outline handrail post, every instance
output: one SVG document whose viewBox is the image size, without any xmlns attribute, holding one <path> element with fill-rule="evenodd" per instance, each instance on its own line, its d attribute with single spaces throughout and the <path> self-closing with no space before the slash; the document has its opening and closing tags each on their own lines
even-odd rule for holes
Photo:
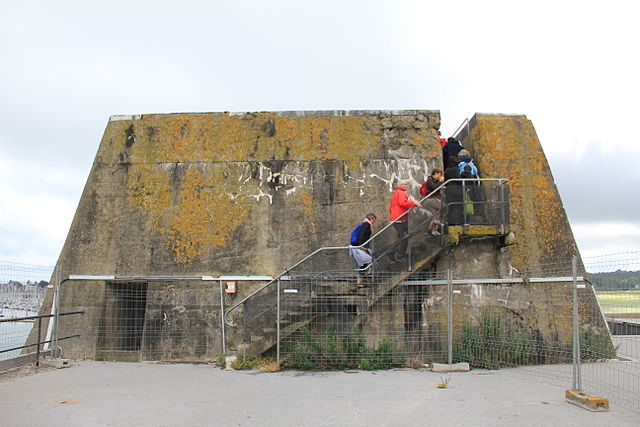
<svg viewBox="0 0 640 427">
<path fill-rule="evenodd" d="M 464 225 L 468 224 L 468 220 L 466 210 L 467 212 L 466 206 L 467 208 L 466 199 L 466 188 L 465 183 L 466 185 L 466 180 L 462 180 L 462 204 L 461 204 L 463 215 L 463 225 Z"/>
<path fill-rule="evenodd" d="M 411 246 L 411 238 L 410 240 L 411 232 L 410 221 L 408 217 L 407 219 L 407 232 L 406 237 L 407 253 L 406 251 L 407 259 L 407 271 L 411 271 L 412 269 L 412 260 L 411 253 L 412 255 Z M 403 238 L 405 237 L 404 235 Z"/>
<path fill-rule="evenodd" d="M 246 301 L 242 304 L 243 308 L 243 342 L 245 343 L 250 342 L 250 337 L 248 329 L 248 325 L 247 320 L 249 315 L 247 306 Z"/>
<path fill-rule="evenodd" d="M 505 207 L 504 187 L 504 183 L 500 180 L 498 185 L 499 185 L 500 189 L 499 193 L 500 217 L 501 225 L 504 226 L 506 222 Z"/>
<path fill-rule="evenodd" d="M 36 348 L 36 366 L 39 366 L 40 353 L 41 335 L 42 321 L 42 317 L 38 317 L 37 339 Z"/>
</svg>

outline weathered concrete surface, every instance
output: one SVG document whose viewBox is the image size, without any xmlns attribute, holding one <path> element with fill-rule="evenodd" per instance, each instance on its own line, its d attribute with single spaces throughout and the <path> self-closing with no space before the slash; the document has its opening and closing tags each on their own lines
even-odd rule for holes
<svg viewBox="0 0 640 427">
<path fill-rule="evenodd" d="M 171 114 L 113 118 L 107 126 L 59 261 L 66 274 L 179 275 L 275 275 L 321 246 L 344 245 L 352 228 L 368 212 L 375 212 L 384 224 L 389 197 L 398 178 L 408 179 L 412 195 L 433 168 L 441 166 L 441 150 L 436 136 L 440 121 L 438 111 L 335 111 L 321 112 Z M 111 360 L 212 360 L 222 351 L 220 295 L 217 283 L 145 283 L 144 302 L 136 301 L 136 292 L 118 293 L 111 282 L 76 282 L 63 285 L 60 310 L 86 310 L 80 321 L 65 319 L 62 323 L 67 330 L 82 329 L 84 338 L 65 342 L 65 356 Z M 437 262 L 437 270 L 452 269 L 459 276 L 480 272 L 492 275 L 509 274 L 512 265 L 523 271 L 559 259 L 568 260 L 577 250 L 544 155 L 531 124 L 525 117 L 477 115 L 465 144 L 472 149 L 483 177 L 509 177 L 511 186 L 511 220 L 518 244 L 503 248 L 500 238 L 470 239 L 452 249 Z M 422 346 L 442 330 L 429 329 L 420 318 L 407 319 L 391 296 L 368 313 L 364 331 L 386 330 L 387 325 L 422 333 L 415 345 Z M 537 310 L 524 312 L 521 324 L 543 329 L 542 336 L 563 337 L 544 315 L 552 312 L 551 301 L 544 301 Z M 314 260 L 313 271 L 351 267 L 346 255 L 339 266 L 334 256 Z M 231 348 L 250 339 L 236 327 L 226 334 Z M 238 294 L 222 296 L 226 307 L 251 292 L 246 284 L 238 284 Z M 423 295 L 400 294 L 414 312 L 420 312 Z M 510 293 L 512 304 L 529 297 L 534 288 Z M 140 331 L 139 342 L 123 339 L 117 334 L 127 330 Z M 485 306 L 474 294 L 468 302 L 474 309 Z M 424 314 L 426 320 L 444 312 L 432 305 L 433 312 Z M 441 353 L 440 342 L 435 342 L 432 352 Z M 237 310 L 232 320 L 242 320 L 242 311 Z M 49 294 L 44 306 L 46 311 L 52 302 Z M 114 319 L 136 317 L 129 323 Z M 490 296 L 502 298 L 501 289 Z"/>
<path fill-rule="evenodd" d="M 113 118 L 108 124 L 59 260 L 65 274 L 122 275 L 276 275 L 318 247 L 345 245 L 351 230 L 367 212 L 375 212 L 382 221 L 386 220 L 388 200 L 398 178 L 409 179 L 413 195 L 432 168 L 441 166 L 441 155 L 436 133 L 441 120 L 437 111 L 338 111 L 320 112 L 167 114 Z M 84 330 L 83 339 L 65 342 L 66 355 L 80 358 L 166 360 L 213 360 L 222 350 L 218 283 L 147 283 L 145 294 L 146 313 L 139 324 L 117 323 L 115 317 L 133 317 L 126 309 L 143 291 L 109 295 L 109 282 L 65 282 L 61 294 L 60 311 L 86 310 L 81 320 L 63 319 L 64 330 Z M 117 336 L 124 331 L 143 330 L 140 354 L 116 349 L 139 347 Z M 227 306 L 251 291 L 248 284 L 238 283 L 238 294 L 223 297 Z M 43 305 L 47 311 L 51 305 L 51 292 Z M 347 264 L 331 268 L 351 268 L 345 255 Z M 230 330 L 229 341 L 237 341 Z M 316 269 L 329 267 L 317 263 Z"/>
<path fill-rule="evenodd" d="M 550 426 L 587 426 L 592 425 L 637 426 L 637 416 L 611 400 L 611 412 L 593 413 L 564 401 L 564 392 L 570 382 L 570 367 L 564 367 L 568 376 L 559 381 L 555 366 L 445 374 L 449 381 L 448 389 L 436 389 L 444 375 L 427 371 L 403 370 L 347 373 L 343 372 L 259 374 L 245 371 L 226 371 L 206 365 L 171 365 L 83 362 L 71 369 L 55 370 L 0 383 L 0 410 L 3 426 L 46 425 L 63 426 L 112 425 L 124 426 L 133 425 L 232 425 L 261 426 L 338 425 L 343 426 L 400 425 L 506 426 L 521 425 Z"/>
<path fill-rule="evenodd" d="M 539 363 L 556 363 L 562 360 L 561 355 L 571 348 L 573 336 L 573 283 L 552 281 L 541 283 L 529 283 L 525 280 L 524 284 L 474 284 L 472 280 L 466 285 L 454 285 L 453 308 L 454 342 L 459 340 L 465 327 L 479 327 L 486 315 L 499 319 L 505 333 L 522 334 L 526 335 L 530 343 L 538 343 L 541 349 Z M 500 278 L 508 268 L 511 260 L 506 254 L 499 237 L 462 239 L 459 244 L 450 248 L 447 254 L 438 261 L 438 271 L 451 270 L 453 278 L 467 279 L 472 278 Z M 588 330 L 595 335 L 607 337 L 609 333 L 590 284 L 578 291 L 579 322 L 582 331 Z M 443 286 L 435 286 L 423 306 L 426 329 L 436 329 L 444 337 L 447 330 L 447 289 Z M 560 276 L 566 275 L 567 271 L 560 271 Z M 553 272 L 545 275 L 554 276 Z"/>
<path fill-rule="evenodd" d="M 439 123 L 439 113 L 430 111 L 394 112 L 321 112 L 228 114 L 224 113 L 148 115 L 136 119 L 111 121 L 106 129 L 81 201 L 60 258 L 68 272 L 98 274 L 138 274 L 187 272 L 275 275 L 305 254 L 323 245 L 343 244 L 351 228 L 370 210 L 385 218 L 389 195 L 398 177 L 410 178 L 415 191 L 431 168 L 442 164 L 436 133 Z"/>
<path fill-rule="evenodd" d="M 538 271 L 541 265 L 555 263 L 564 263 L 569 265 L 572 255 L 580 255 L 549 166 L 531 121 L 522 115 L 476 114 L 470 122 L 470 135 L 465 131 L 461 136 L 464 145 L 471 150 L 476 164 L 483 178 L 508 178 L 510 188 L 510 228 L 516 233 L 516 244 L 505 248 L 505 259 L 502 264 L 508 274 L 508 266 L 512 265 L 522 272 L 529 270 Z"/>
</svg>

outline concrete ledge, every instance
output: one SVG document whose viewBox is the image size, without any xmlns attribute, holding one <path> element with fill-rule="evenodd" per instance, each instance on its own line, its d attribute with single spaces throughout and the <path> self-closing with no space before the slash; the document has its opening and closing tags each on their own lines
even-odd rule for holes
<svg viewBox="0 0 640 427">
<path fill-rule="evenodd" d="M 582 391 L 574 390 L 566 390 L 565 395 L 565 399 L 569 402 L 581 407 L 582 407 L 591 411 L 604 412 L 609 412 L 609 404 L 608 400 L 600 397 L 591 396 L 586 393 Z"/>
<path fill-rule="evenodd" d="M 442 373 L 453 372 L 469 372 L 470 368 L 468 363 L 455 363 L 450 365 L 448 364 L 442 364 L 434 363 L 431 368 L 432 372 Z"/>
<path fill-rule="evenodd" d="M 36 353 L 28 353 L 30 354 L 20 355 L 16 357 L 0 361 L 0 372 L 8 371 L 8 370 L 26 365 L 31 363 L 35 363 L 36 359 Z M 40 362 L 42 362 L 44 357 L 50 355 L 50 349 L 45 351 L 41 351 L 40 356 Z"/>
</svg>

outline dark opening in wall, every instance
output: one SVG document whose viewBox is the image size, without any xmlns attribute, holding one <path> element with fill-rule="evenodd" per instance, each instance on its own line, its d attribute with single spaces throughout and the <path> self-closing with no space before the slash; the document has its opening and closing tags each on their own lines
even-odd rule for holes
<svg viewBox="0 0 640 427">
<path fill-rule="evenodd" d="M 137 360 L 139 351 L 141 346 L 145 317 L 147 294 L 147 283 L 130 282 L 132 283 L 113 282 L 106 285 L 104 312 L 100 324 L 97 354 L 97 359 L 116 360 L 132 359 Z"/>
</svg>

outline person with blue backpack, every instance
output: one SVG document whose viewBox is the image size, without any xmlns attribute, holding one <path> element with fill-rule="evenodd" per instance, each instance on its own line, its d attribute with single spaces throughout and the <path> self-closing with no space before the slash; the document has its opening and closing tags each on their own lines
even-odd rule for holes
<svg viewBox="0 0 640 427">
<path fill-rule="evenodd" d="M 350 238 L 350 242 L 349 255 L 356 269 L 358 269 L 357 286 L 359 288 L 364 288 L 367 286 L 363 283 L 364 275 L 364 269 L 373 262 L 373 256 L 369 240 L 371 236 L 372 232 L 371 228 L 377 219 L 375 214 L 369 213 L 359 225 L 353 229 Z M 367 270 L 371 273 L 371 267 Z"/>
<path fill-rule="evenodd" d="M 469 151 L 463 148 L 458 155 L 458 174 L 461 178 L 474 179 L 478 179 L 478 172 L 477 168 L 474 163 Z"/>
<path fill-rule="evenodd" d="M 464 207 L 463 214 L 465 218 L 465 223 L 468 223 L 471 215 L 476 215 L 480 214 L 481 205 L 476 202 L 480 201 L 479 181 L 465 181 L 463 188 L 464 188 Z M 478 179 L 479 177 L 478 170 L 471 157 L 471 154 L 468 150 L 464 149 L 458 153 L 458 174 L 460 178 L 467 179 Z"/>
</svg>

